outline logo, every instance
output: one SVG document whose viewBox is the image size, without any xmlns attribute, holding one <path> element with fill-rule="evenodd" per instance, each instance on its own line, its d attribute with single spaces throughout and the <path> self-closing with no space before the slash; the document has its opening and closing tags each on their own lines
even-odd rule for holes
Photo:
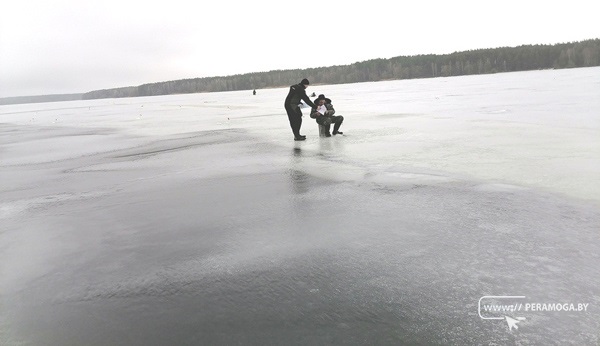
<svg viewBox="0 0 600 346">
<path fill-rule="evenodd" d="M 540 302 L 530 302 L 526 300 L 526 296 L 484 296 L 479 299 L 478 306 L 478 313 L 480 318 L 484 320 L 504 320 L 507 324 L 509 331 L 518 330 L 519 326 L 518 324 L 526 320 L 526 317 L 522 317 L 523 313 L 562 312 L 586 312 L 589 305 L 588 303 L 552 302 L 538 303 Z"/>
<path fill-rule="evenodd" d="M 511 317 L 505 314 L 509 312 L 513 314 L 521 309 L 522 303 L 518 302 L 519 300 L 527 298 L 524 296 L 484 296 L 479 299 L 478 306 L 478 313 L 481 319 L 488 320 L 505 320 L 510 331 L 518 329 L 518 323 L 526 319 L 525 317 Z"/>
</svg>

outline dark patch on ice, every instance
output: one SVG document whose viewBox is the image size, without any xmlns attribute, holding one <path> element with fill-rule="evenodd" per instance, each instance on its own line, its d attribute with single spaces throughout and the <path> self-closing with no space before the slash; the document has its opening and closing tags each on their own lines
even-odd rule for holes
<svg viewBox="0 0 600 346">
<path fill-rule="evenodd" d="M 224 130 L 205 131 L 194 133 L 187 133 L 183 136 L 169 137 L 162 140 L 153 142 L 143 146 L 130 149 L 122 150 L 125 152 L 134 152 L 114 156 L 114 158 L 125 158 L 147 156 L 151 156 L 163 153 L 185 150 L 201 146 L 208 146 L 218 144 L 231 143 L 243 141 L 248 141 L 247 137 L 243 135 L 243 131 L 235 129 L 228 129 Z"/>
</svg>

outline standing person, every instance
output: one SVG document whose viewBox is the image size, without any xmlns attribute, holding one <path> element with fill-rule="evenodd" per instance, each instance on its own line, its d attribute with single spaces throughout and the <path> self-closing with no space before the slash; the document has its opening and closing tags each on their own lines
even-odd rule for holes
<svg viewBox="0 0 600 346">
<path fill-rule="evenodd" d="M 315 108 L 315 104 L 307 97 L 305 89 L 309 86 L 309 81 L 305 78 L 298 84 L 292 85 L 286 98 L 284 104 L 289 120 L 292 131 L 294 135 L 294 140 L 299 141 L 305 140 L 306 136 L 300 134 L 300 130 L 302 122 L 302 113 L 299 106 L 301 100 L 311 107 Z"/>
</svg>

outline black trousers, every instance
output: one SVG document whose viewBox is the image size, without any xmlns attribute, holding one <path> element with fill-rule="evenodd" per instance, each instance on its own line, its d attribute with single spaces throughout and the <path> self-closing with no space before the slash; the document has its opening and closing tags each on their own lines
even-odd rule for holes
<svg viewBox="0 0 600 346">
<path fill-rule="evenodd" d="M 292 131 L 295 137 L 300 137 L 300 130 L 302 122 L 302 113 L 300 109 L 297 105 L 291 105 L 285 104 L 285 108 L 288 115 L 289 120 Z"/>
<path fill-rule="evenodd" d="M 333 122 L 334 126 L 333 132 L 337 132 L 339 129 L 344 119 L 343 116 L 320 116 L 316 118 L 317 123 L 324 126 L 325 127 L 324 131 L 329 134 L 330 126 Z"/>
</svg>

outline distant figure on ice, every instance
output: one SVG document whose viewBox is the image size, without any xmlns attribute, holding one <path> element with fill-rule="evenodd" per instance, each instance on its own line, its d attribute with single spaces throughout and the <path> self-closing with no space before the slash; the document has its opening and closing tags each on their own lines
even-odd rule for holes
<svg viewBox="0 0 600 346">
<path fill-rule="evenodd" d="M 253 93 L 253 95 L 256 95 L 256 90 L 254 88 Z"/>
<path fill-rule="evenodd" d="M 320 94 L 318 98 L 313 102 L 317 105 L 312 108 L 310 116 L 315 119 L 318 124 L 324 126 L 323 133 L 324 137 L 331 137 L 331 135 L 344 134 L 339 129 L 344 120 L 343 116 L 335 116 L 335 110 L 331 102 L 331 100 L 325 97 L 324 94 Z M 334 126 L 333 131 L 330 135 L 330 127 L 333 122 Z"/>
<path fill-rule="evenodd" d="M 287 112 L 291 128 L 294 135 L 294 140 L 298 141 L 302 141 L 306 139 L 306 136 L 300 134 L 300 130 L 302 122 L 302 113 L 299 106 L 302 99 L 308 106 L 315 107 L 315 105 L 308 97 L 305 90 L 309 86 L 309 81 L 305 78 L 298 84 L 290 86 L 289 92 L 285 100 L 284 105 L 286 112 Z"/>
<path fill-rule="evenodd" d="M 314 91 L 310 96 L 312 97 L 316 97 L 316 95 Z"/>
</svg>

